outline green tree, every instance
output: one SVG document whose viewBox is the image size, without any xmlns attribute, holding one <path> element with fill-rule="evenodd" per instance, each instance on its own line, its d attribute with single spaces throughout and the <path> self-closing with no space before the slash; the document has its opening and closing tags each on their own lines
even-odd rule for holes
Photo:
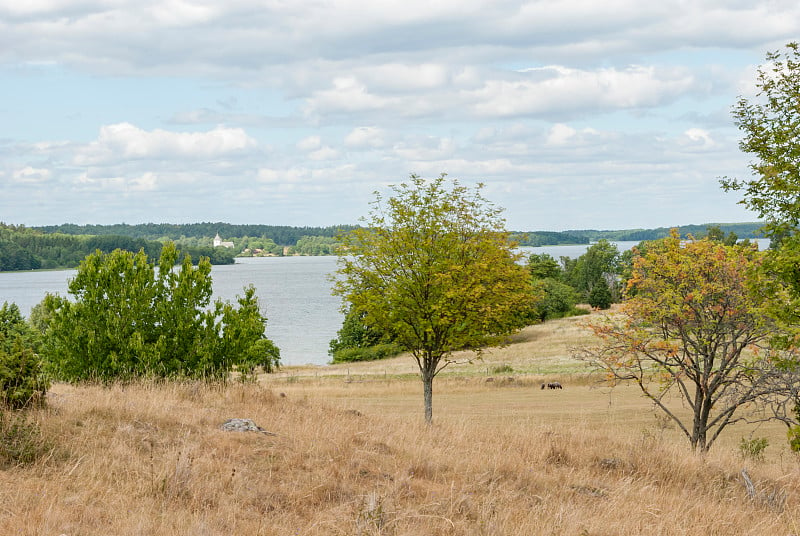
<svg viewBox="0 0 800 536">
<path fill-rule="evenodd" d="M 581 309 L 576 309 L 575 305 L 578 303 L 578 296 L 575 290 L 570 286 L 554 278 L 533 279 L 534 304 L 535 318 L 541 322 L 551 319 L 561 318 L 578 314 L 583 314 Z"/>
<path fill-rule="evenodd" d="M 756 85 L 759 91 L 754 102 L 742 97 L 733 108 L 734 122 L 744 135 L 739 145 L 740 149 L 756 158 L 749 164 L 754 177 L 748 180 L 724 179 L 720 182 L 725 190 L 742 190 L 745 198 L 739 202 L 752 210 L 767 221 L 766 230 L 769 236 L 781 235 L 788 230 L 795 231 L 800 221 L 800 105 L 800 49 L 796 41 L 786 45 L 784 52 L 777 51 L 766 54 L 767 63 L 758 69 Z"/>
<path fill-rule="evenodd" d="M 738 241 L 738 237 L 736 233 L 732 231 L 726 234 L 719 225 L 709 225 L 707 228 L 706 238 L 710 240 L 721 242 L 726 245 L 731 246 L 735 245 Z"/>
<path fill-rule="evenodd" d="M 531 254 L 528 259 L 528 267 L 531 277 L 535 279 L 543 279 L 550 278 L 558 280 L 562 275 L 562 269 L 558 262 L 551 255 L 544 253 L 540 254 Z"/>
<path fill-rule="evenodd" d="M 5 302 L 0 309 L 0 413 L 3 407 L 18 409 L 43 402 L 49 383 L 43 375 L 41 360 L 34 350 L 38 342 L 38 334 L 25 320 L 16 304 Z"/>
<path fill-rule="evenodd" d="M 450 363 L 453 351 L 467 349 L 480 351 L 483 347 L 502 343 L 505 335 L 519 328 L 516 318 L 520 311 L 528 307 L 531 299 L 530 278 L 525 268 L 519 264 L 499 209 L 488 203 L 480 194 L 481 186 L 472 191 L 454 181 L 448 186 L 444 175 L 429 181 L 411 174 L 410 182 L 391 187 L 395 195 L 386 200 L 377 194 L 365 226 L 341 237 L 343 245 L 333 291 L 363 314 L 365 324 L 385 333 L 392 333 L 395 341 L 410 352 L 418 365 L 423 386 L 426 422 L 432 419 L 433 378 Z"/>
<path fill-rule="evenodd" d="M 748 417 L 742 410 L 777 389 L 778 372 L 766 354 L 751 353 L 746 350 L 766 342 L 773 335 L 774 325 L 761 308 L 760 280 L 752 269 L 760 262 L 760 254 L 752 248 L 732 247 L 708 240 L 693 241 L 683 244 L 676 232 L 670 238 L 650 243 L 646 254 L 636 258 L 630 286 L 637 292 L 623 304 L 621 316 L 610 316 L 590 324 L 602 341 L 600 345 L 577 350 L 576 356 L 589 361 L 604 371 L 612 382 L 634 381 L 645 395 L 673 421 L 689 440 L 693 449 L 707 451 L 725 428 Z M 668 395 L 675 392 L 690 412 L 688 417 L 671 403 Z"/>
<path fill-rule="evenodd" d="M 92 380 L 111 381 L 146 376 L 168 377 L 173 376 L 225 379 L 235 367 L 246 373 L 270 350 L 264 335 L 265 319 L 259 311 L 254 289 L 247 288 L 237 308 L 218 300 L 211 306 L 211 263 L 203 257 L 195 268 L 189 256 L 185 256 L 179 270 L 174 268 L 179 253 L 173 243 L 166 243 L 162 249 L 158 266 L 151 262 L 143 251 L 136 254 L 120 250 L 105 254 L 99 251 L 87 257 L 68 286 L 74 300 L 48 294 L 36 316 L 38 325 L 45 326 L 43 353 L 54 375 L 68 381 Z M 266 362 L 277 364 L 276 359 Z"/>
<path fill-rule="evenodd" d="M 612 296 L 611 291 L 605 279 L 600 277 L 592 286 L 588 299 L 589 305 L 595 308 L 602 309 L 609 309 L 612 303 Z"/>
<path fill-rule="evenodd" d="M 611 293 L 613 303 L 620 300 L 620 290 L 617 277 L 622 268 L 620 254 L 616 245 L 604 239 L 600 240 L 588 248 L 586 252 L 573 262 L 565 263 L 565 280 L 579 292 L 582 298 L 588 301 L 594 286 L 603 281 Z"/>
</svg>

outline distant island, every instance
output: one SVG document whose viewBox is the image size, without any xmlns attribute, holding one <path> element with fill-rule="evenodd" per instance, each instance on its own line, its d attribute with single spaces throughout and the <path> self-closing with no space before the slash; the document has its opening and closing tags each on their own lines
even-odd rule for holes
<svg viewBox="0 0 800 536">
<path fill-rule="evenodd" d="M 351 224 L 325 227 L 303 227 L 260 225 L 237 225 L 221 222 L 208 222 L 189 224 L 148 223 L 144 224 L 82 225 L 68 224 L 30 227 L 0 223 L 0 271 L 75 268 L 88 254 L 97 250 L 108 252 L 118 249 L 136 252 L 143 248 L 150 258 L 157 258 L 164 241 L 174 241 L 181 251 L 196 260 L 203 256 L 208 257 L 213 264 L 233 264 L 235 257 L 305 255 L 333 255 L 338 245 L 337 236 L 357 227 Z M 522 246 L 576 245 L 589 244 L 601 239 L 613 241 L 633 241 L 654 240 L 668 236 L 670 229 L 663 227 L 654 229 L 541 231 L 513 231 L 512 238 Z M 761 222 L 745 223 L 711 223 L 678 227 L 682 236 L 703 237 L 711 226 L 717 227 L 726 233 L 733 233 L 741 239 L 761 238 Z"/>
</svg>

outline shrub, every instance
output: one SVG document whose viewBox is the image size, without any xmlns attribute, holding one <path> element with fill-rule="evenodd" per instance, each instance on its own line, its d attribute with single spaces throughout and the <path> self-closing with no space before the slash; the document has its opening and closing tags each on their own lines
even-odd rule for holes
<svg viewBox="0 0 800 536">
<path fill-rule="evenodd" d="M 764 452 L 769 443 L 767 438 L 757 438 L 747 439 L 742 437 L 740 441 L 739 448 L 740 454 L 743 459 L 748 459 L 756 461 L 764 461 Z"/>
<path fill-rule="evenodd" d="M 535 311 L 535 315 L 539 321 L 543 321 L 565 317 L 574 315 L 575 306 L 578 301 L 578 296 L 576 291 L 568 285 L 553 278 L 545 278 L 533 282 L 536 294 L 541 297 L 536 302 L 534 307 Z"/>
<path fill-rule="evenodd" d="M 264 335 L 266 318 L 261 314 L 254 287 L 248 287 L 235 305 L 217 300 L 212 303 L 211 263 L 203 257 L 195 268 L 189 256 L 185 256 L 180 268 L 174 268 L 179 254 L 173 243 L 166 243 L 162 249 L 158 265 L 150 261 L 143 250 L 136 254 L 120 250 L 105 255 L 99 251 L 84 260 L 69 287 L 73 300 L 51 295 L 45 297 L 43 309 L 37 316 L 46 326 L 43 353 L 54 376 L 67 381 L 125 381 L 139 377 L 177 377 L 226 380 L 234 368 L 248 373 L 258 364 L 269 370 L 278 365 L 279 351 Z"/>
<path fill-rule="evenodd" d="M 14 410 L 41 403 L 49 386 L 42 373 L 42 362 L 34 350 L 37 343 L 37 334 L 27 323 L 22 316 L 17 305 L 4 303 L 0 311 L 0 405 Z"/>
<path fill-rule="evenodd" d="M 21 412 L 16 412 L 5 410 L 0 410 L 0 467 L 5 467 L 31 464 L 42 458 L 52 450 L 53 446 L 49 440 L 43 435 L 39 426 L 28 414 Z"/>
<path fill-rule="evenodd" d="M 367 361 L 378 360 L 398 355 L 403 351 L 402 347 L 393 343 L 387 343 L 361 348 L 346 348 L 333 353 L 333 363 L 339 363 L 361 361 Z"/>
</svg>

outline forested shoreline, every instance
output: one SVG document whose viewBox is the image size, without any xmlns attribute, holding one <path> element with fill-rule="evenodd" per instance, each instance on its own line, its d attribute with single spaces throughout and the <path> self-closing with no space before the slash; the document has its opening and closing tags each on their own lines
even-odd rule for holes
<svg viewBox="0 0 800 536">
<path fill-rule="evenodd" d="M 99 251 L 109 253 L 117 249 L 133 252 L 144 251 L 148 256 L 156 258 L 160 255 L 163 243 L 158 241 L 121 235 L 73 235 L 61 233 L 44 233 L 35 229 L 22 226 L 13 226 L 0 223 L 0 271 L 10 271 L 76 268 L 89 254 Z M 187 254 L 197 261 L 201 256 L 209 258 L 212 264 L 233 264 L 235 253 L 230 249 L 177 244 L 181 257 Z"/>
<path fill-rule="evenodd" d="M 116 249 L 135 252 L 143 249 L 150 257 L 157 257 L 163 244 L 169 241 L 175 242 L 182 253 L 191 255 L 193 259 L 209 257 L 212 264 L 232 264 L 235 256 L 333 255 L 338 244 L 338 236 L 357 227 L 353 225 L 344 225 L 324 227 L 303 227 L 260 225 L 237 225 L 220 222 L 204 222 L 192 224 L 149 223 L 145 224 L 83 225 L 68 224 L 30 227 L 0 223 L 0 271 L 74 268 L 88 255 L 97 250 L 108 253 Z M 522 246 L 540 246 L 590 244 L 602 239 L 613 241 L 639 241 L 660 239 L 669 235 L 669 228 L 649 229 L 548 231 L 512 232 L 512 238 Z M 681 236 L 703 237 L 711 226 L 744 239 L 761 237 L 761 222 L 691 225 L 678 227 Z M 234 247 L 214 247 L 212 238 L 218 235 L 234 243 Z"/>
</svg>

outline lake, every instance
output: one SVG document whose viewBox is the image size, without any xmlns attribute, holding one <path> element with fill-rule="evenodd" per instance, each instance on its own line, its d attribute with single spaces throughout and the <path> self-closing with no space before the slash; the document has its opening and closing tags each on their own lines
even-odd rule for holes
<svg viewBox="0 0 800 536">
<path fill-rule="evenodd" d="M 213 266 L 212 271 L 214 298 L 232 301 L 243 292 L 244 285 L 254 284 L 262 309 L 268 319 L 266 335 L 280 347 L 282 363 L 286 365 L 300 365 L 304 364 L 325 365 L 330 359 L 327 353 L 329 341 L 334 338 L 344 318 L 339 311 L 340 299 L 331 295 L 328 276 L 335 271 L 337 258 L 332 256 L 310 257 L 293 257 L 237 258 L 234 265 Z M 6 301 L 16 303 L 26 317 L 34 306 L 42 300 L 47 292 L 67 295 L 68 281 L 76 274 L 75 270 L 54 271 L 0 272 L 0 303 Z M 526 256 L 532 253 L 546 253 L 557 259 L 562 256 L 574 258 L 584 254 L 588 245 L 521 247 Z M 620 252 L 632 248 L 638 242 L 617 242 Z M 769 244 L 759 240 L 762 248 Z"/>
</svg>

